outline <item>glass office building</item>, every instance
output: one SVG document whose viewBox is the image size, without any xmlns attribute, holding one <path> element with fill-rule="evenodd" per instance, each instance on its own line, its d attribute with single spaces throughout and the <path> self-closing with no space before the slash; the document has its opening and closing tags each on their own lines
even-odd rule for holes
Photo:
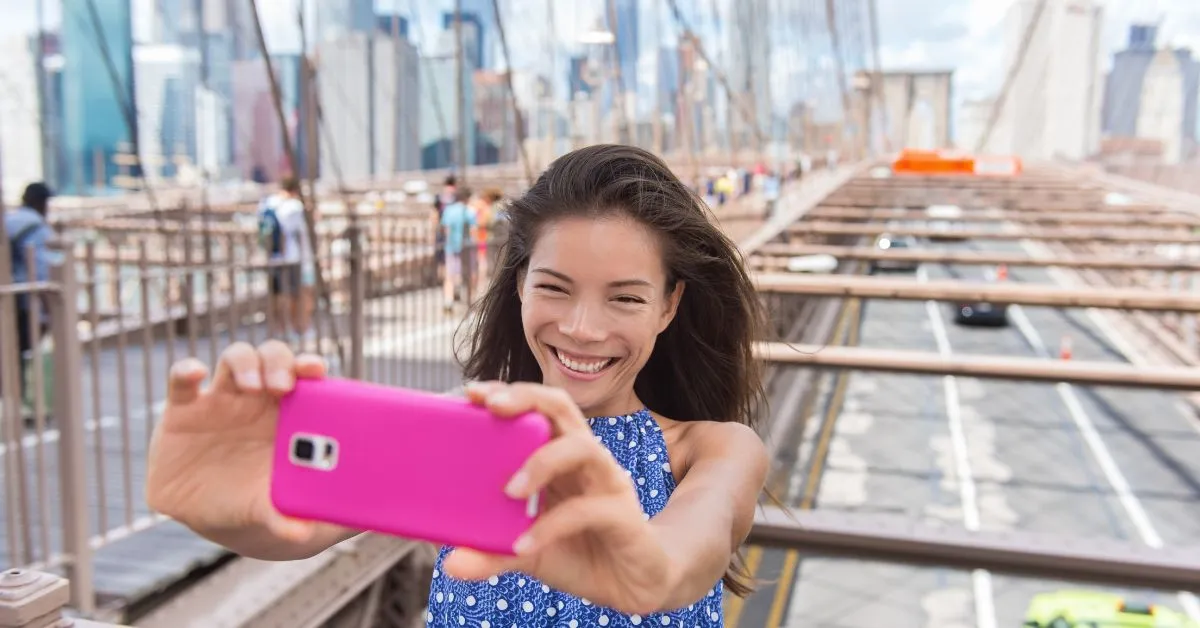
<svg viewBox="0 0 1200 628">
<path fill-rule="evenodd" d="M 98 20 L 94 21 L 87 0 L 63 0 L 62 9 L 63 17 L 61 41 L 64 62 L 62 74 L 63 103 L 63 155 L 68 174 L 63 179 L 65 192 L 73 194 L 97 193 L 112 189 L 113 177 L 120 173 L 113 159 L 119 147 L 129 148 L 136 130 L 128 128 L 131 121 L 136 127 L 136 118 L 127 122 L 124 107 L 135 108 L 133 77 L 131 9 L 129 0 L 93 0 Z"/>
</svg>

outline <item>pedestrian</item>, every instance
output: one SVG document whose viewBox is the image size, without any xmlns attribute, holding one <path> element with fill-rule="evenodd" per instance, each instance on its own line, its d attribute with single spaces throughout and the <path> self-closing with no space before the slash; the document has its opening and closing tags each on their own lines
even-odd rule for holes
<svg viewBox="0 0 1200 628">
<path fill-rule="evenodd" d="M 510 237 L 490 286 L 474 310 L 465 365 L 468 399 L 504 417 L 536 409 L 552 421 L 554 437 L 531 456 L 504 489 L 516 500 L 542 492 L 542 508 L 532 528 L 514 544 L 515 556 L 495 556 L 461 548 L 441 547 L 434 568 L 426 619 L 430 627 L 540 625 L 571 626 L 721 626 L 725 592 L 746 596 L 752 585 L 735 554 L 749 533 L 769 463 L 752 418 L 764 394 L 752 347 L 764 325 L 763 309 L 736 245 L 719 230 L 711 213 L 659 158 L 637 147 L 595 144 L 560 157 L 509 209 Z M 152 438 L 146 493 L 150 507 L 239 554 L 270 561 L 307 558 L 359 533 L 338 526 L 288 519 L 272 509 L 269 490 L 279 396 L 290 391 L 296 378 L 322 378 L 325 367 L 315 355 L 294 356 L 285 345 L 270 342 L 257 348 L 238 343 L 224 350 L 211 387 L 200 390 L 208 370 L 191 358 L 172 367 L 167 406 Z M 392 482 L 430 482 L 469 472 L 470 461 L 455 458 L 453 443 L 429 443 L 444 453 L 443 468 L 429 468 L 429 477 L 388 479 Z"/>
<path fill-rule="evenodd" d="M 49 281 L 49 268 L 60 261 L 61 256 L 48 247 L 57 235 L 48 221 L 49 201 L 54 195 L 50 187 L 42 182 L 35 182 L 28 185 L 23 192 L 20 206 L 7 212 L 4 217 L 11 259 L 12 279 L 14 284 Z M 31 356 L 35 341 L 34 326 L 39 339 L 49 330 L 50 321 L 48 309 L 42 303 L 40 297 L 29 294 L 18 294 L 14 300 L 14 319 L 17 329 L 17 345 L 19 360 L 23 365 Z M 24 399 L 28 384 L 26 370 L 21 366 L 17 399 Z"/>
<path fill-rule="evenodd" d="M 458 298 L 458 289 L 467 287 L 464 281 L 464 263 L 471 263 L 471 231 L 476 225 L 475 214 L 468 205 L 472 193 L 468 188 L 460 187 L 456 190 L 456 200 L 442 211 L 441 226 L 443 231 L 445 270 L 445 277 L 443 283 L 445 313 L 451 313 Z"/>
</svg>

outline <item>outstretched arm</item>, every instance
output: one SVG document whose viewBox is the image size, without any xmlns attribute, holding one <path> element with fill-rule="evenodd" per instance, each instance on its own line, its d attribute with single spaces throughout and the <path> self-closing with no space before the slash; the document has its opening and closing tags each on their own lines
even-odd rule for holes
<svg viewBox="0 0 1200 628">
<path fill-rule="evenodd" d="M 748 535 L 753 524 L 755 507 L 765 483 L 769 462 L 763 442 L 750 427 L 735 423 L 720 423 L 693 432 L 697 440 L 691 447 L 692 454 L 684 476 L 665 509 L 651 520 L 670 559 L 668 594 L 660 610 L 672 610 L 689 605 L 702 598 L 726 572 L 733 556 Z"/>
</svg>

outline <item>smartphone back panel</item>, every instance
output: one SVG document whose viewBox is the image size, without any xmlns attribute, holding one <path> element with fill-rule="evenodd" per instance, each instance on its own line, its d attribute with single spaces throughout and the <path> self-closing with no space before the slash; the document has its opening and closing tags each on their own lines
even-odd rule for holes
<svg viewBox="0 0 1200 628">
<path fill-rule="evenodd" d="M 270 495 L 277 510 L 300 519 L 317 520 L 414 539 L 511 555 L 513 541 L 530 526 L 537 514 L 537 499 L 513 500 L 502 489 L 527 458 L 551 437 L 548 419 L 535 412 L 504 420 L 462 399 L 335 378 L 298 381 L 294 391 L 281 400 Z"/>
</svg>

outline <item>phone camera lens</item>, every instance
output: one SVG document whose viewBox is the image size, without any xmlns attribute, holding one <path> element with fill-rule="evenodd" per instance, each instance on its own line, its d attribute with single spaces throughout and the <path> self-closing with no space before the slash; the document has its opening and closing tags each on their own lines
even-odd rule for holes
<svg viewBox="0 0 1200 628">
<path fill-rule="evenodd" d="M 315 452 L 314 442 L 308 438 L 297 438 L 293 444 L 293 454 L 296 459 L 307 462 L 313 461 Z"/>
</svg>

